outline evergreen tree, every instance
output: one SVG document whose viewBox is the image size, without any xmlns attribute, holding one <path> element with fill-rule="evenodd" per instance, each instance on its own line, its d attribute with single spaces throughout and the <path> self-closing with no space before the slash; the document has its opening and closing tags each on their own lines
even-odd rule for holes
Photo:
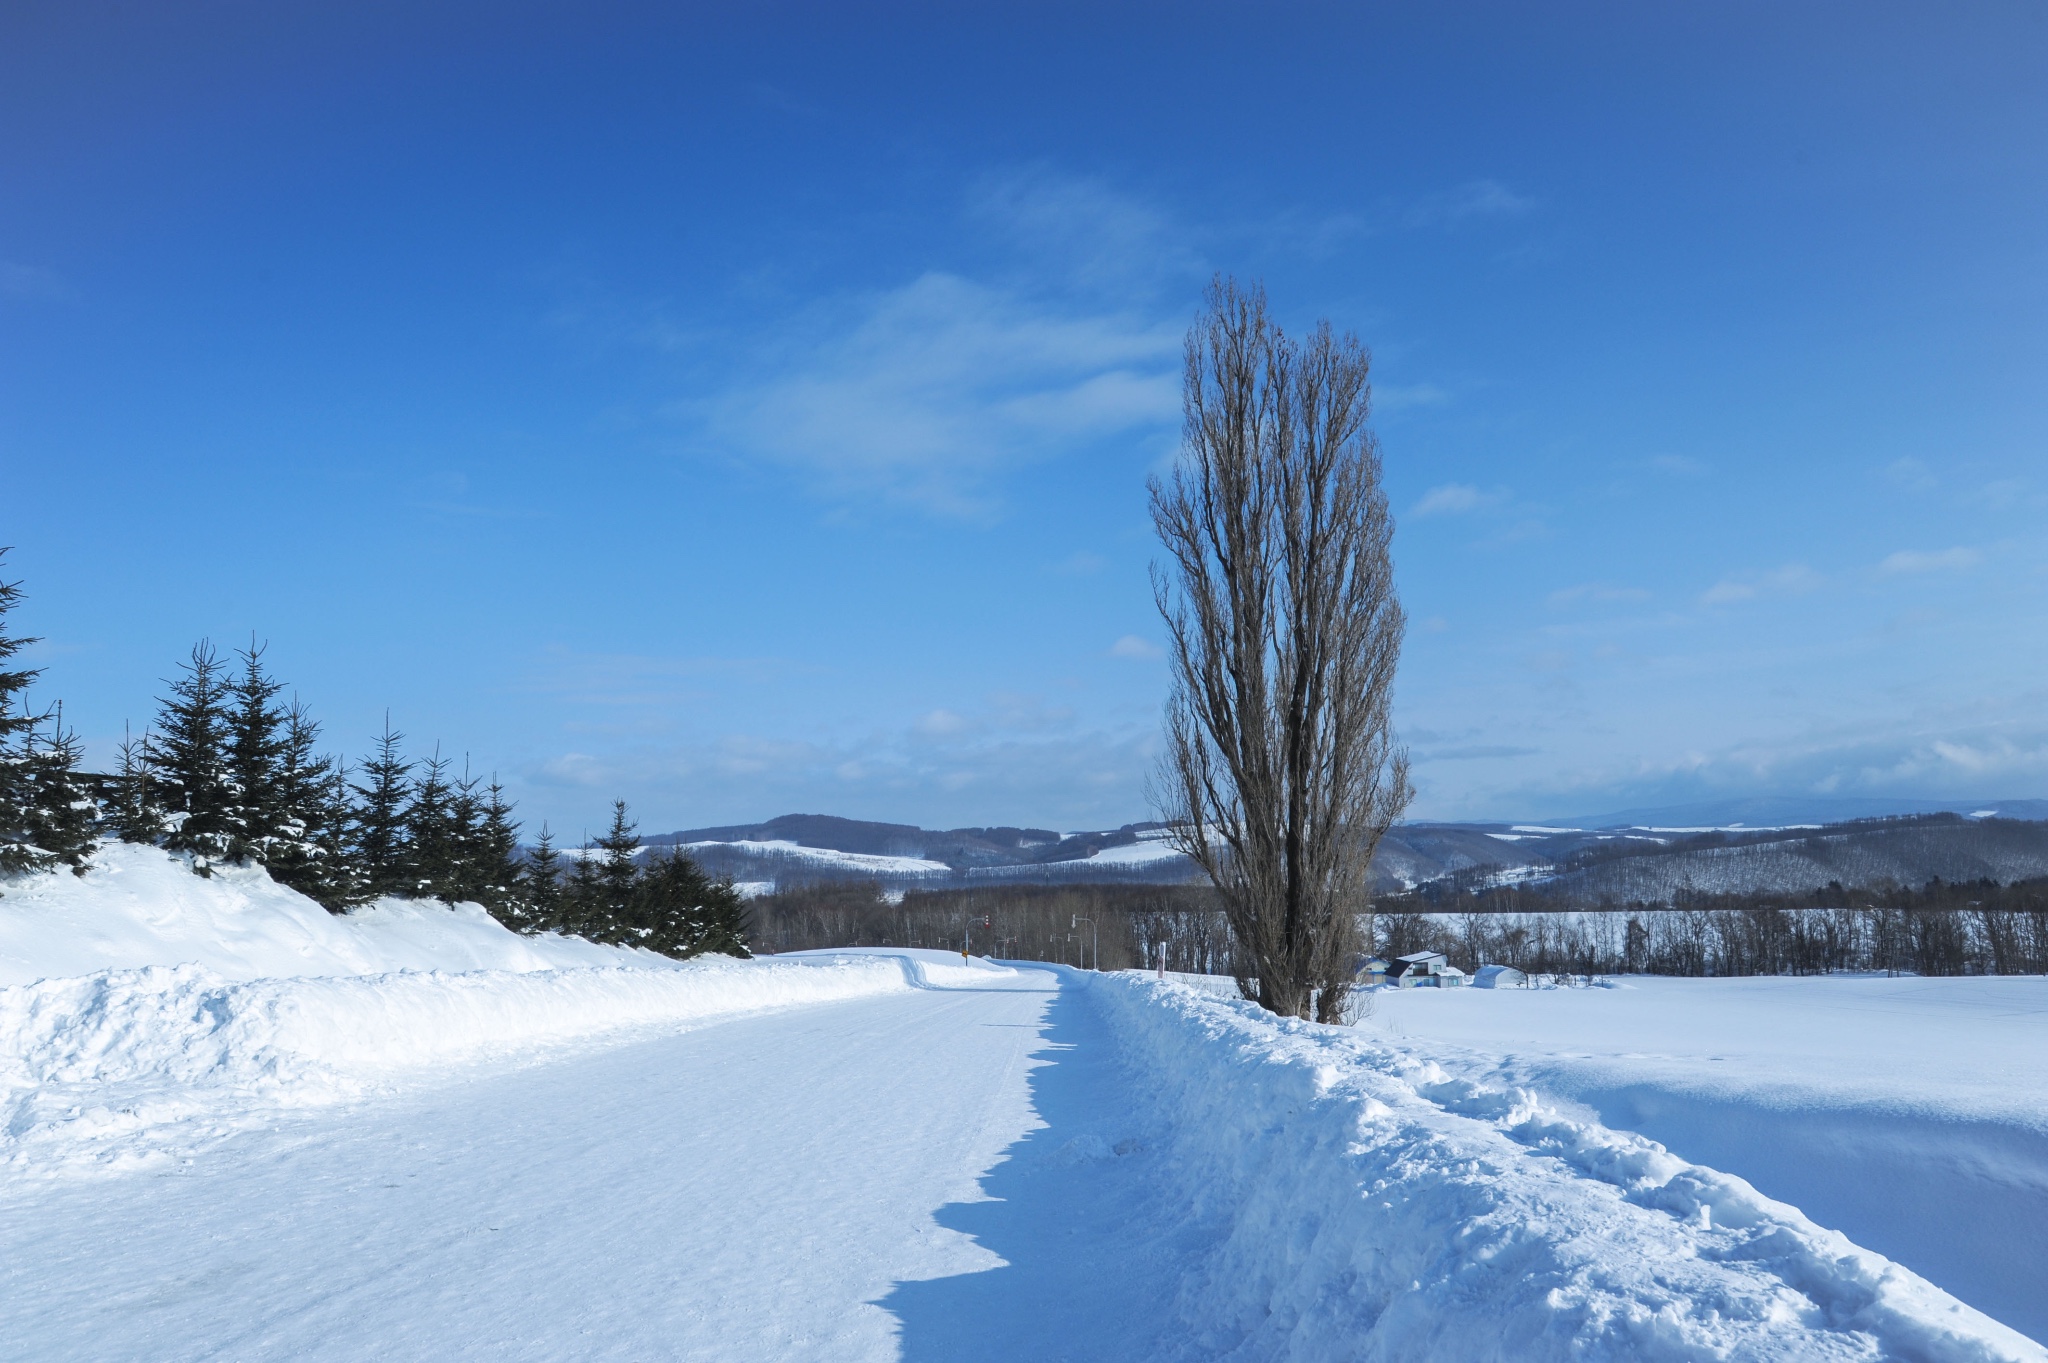
<svg viewBox="0 0 2048 1363">
<path fill-rule="evenodd" d="M 151 777 L 150 733 L 135 738 L 124 726 L 124 739 L 119 749 L 117 767 L 109 783 L 103 818 L 104 828 L 122 842 L 152 846 L 166 830 L 166 816 L 156 800 Z"/>
<path fill-rule="evenodd" d="M 274 702 L 284 684 L 268 676 L 261 665 L 262 648 L 252 639 L 249 648 L 238 653 L 244 667 L 233 685 L 229 723 L 228 764 L 233 790 L 233 805 L 229 818 L 231 859 L 270 865 L 288 856 L 288 848 L 302 830 L 293 828 L 295 812 L 289 807 L 283 769 L 288 741 L 287 712 Z"/>
<path fill-rule="evenodd" d="M 361 894 L 367 898 L 409 894 L 406 808 L 412 764 L 399 755 L 403 735 L 392 731 L 388 717 L 374 756 L 361 765 L 362 783 L 348 786 L 360 802 L 355 811 L 352 845 Z"/>
<path fill-rule="evenodd" d="M 337 912 L 361 899 L 361 879 L 347 844 L 350 811 L 346 779 L 338 760 L 315 752 L 320 727 L 296 699 L 286 714 L 276 772 L 276 848 L 268 863 L 272 877 Z"/>
<path fill-rule="evenodd" d="M 7 613 L 21 599 L 20 584 L 0 581 L 0 875 L 48 868 L 55 858 L 35 841 L 37 782 L 30 756 L 38 717 L 29 711 L 23 694 L 40 671 L 10 666 L 10 660 L 36 639 L 6 635 L 4 626 Z M 8 551 L 0 547 L 0 557 Z"/>
<path fill-rule="evenodd" d="M 75 733 L 64 728 L 61 705 L 53 711 L 48 728 L 32 733 L 24 749 L 33 793 L 30 828 L 31 842 L 56 861 L 69 865 L 81 876 L 88 868 L 87 857 L 98 842 L 98 805 L 78 773 L 82 750 Z"/>
<path fill-rule="evenodd" d="M 599 854 L 594 871 L 594 898 L 583 906 L 589 928 L 581 934 L 596 941 L 613 942 L 626 941 L 628 926 L 635 912 L 635 884 L 640 872 L 636 859 L 641 845 L 634 822 L 628 818 L 626 801 L 616 800 L 611 828 L 595 845 Z"/>
<path fill-rule="evenodd" d="M 708 886 L 705 906 L 704 929 L 698 948 L 701 953 L 721 954 L 747 959 L 753 957 L 747 941 L 752 926 L 750 910 L 729 876 L 722 876 Z"/>
<path fill-rule="evenodd" d="M 518 847 L 518 824 L 511 818 L 513 805 L 505 799 L 502 786 L 494 777 L 484 793 L 477 858 L 477 897 L 500 921 L 516 930 L 530 932 L 536 915 L 529 880 L 522 875 Z"/>
<path fill-rule="evenodd" d="M 479 781 L 469 774 L 466 761 L 464 775 L 450 785 L 448 831 L 449 845 L 448 868 L 439 896 L 447 903 L 472 902 L 491 907 L 491 889 L 494 879 L 486 847 L 484 800 L 478 794 Z"/>
<path fill-rule="evenodd" d="M 162 844 L 171 850 L 191 853 L 194 870 L 205 876 L 213 864 L 229 859 L 238 847 L 239 812 L 230 759 L 232 724 L 229 689 L 222 675 L 220 660 L 208 642 L 194 645 L 188 662 L 180 665 L 183 675 L 170 683 L 171 695 L 159 701 L 158 740 L 149 748 L 154 781 L 170 824 Z"/>
<path fill-rule="evenodd" d="M 560 929 L 564 934 L 581 936 L 594 941 L 603 941 L 602 928 L 605 921 L 603 888 L 600 876 L 599 849 L 586 836 L 566 890 Z"/>
<path fill-rule="evenodd" d="M 447 776 L 448 763 L 437 751 L 421 766 L 421 775 L 414 783 L 404 815 L 406 846 L 406 895 L 412 898 L 451 898 L 459 869 L 460 836 L 456 826 L 455 791 Z"/>
<path fill-rule="evenodd" d="M 564 893 L 560 878 L 560 856 L 553 844 L 549 828 L 544 822 L 535 846 L 528 854 L 522 880 L 522 886 L 527 918 L 521 929 L 527 933 L 564 930 Z"/>
<path fill-rule="evenodd" d="M 745 957 L 751 956 L 745 945 L 746 909 L 729 878 L 712 881 L 679 845 L 652 860 L 638 881 L 627 942 L 676 958 L 689 958 L 709 951 Z"/>
</svg>

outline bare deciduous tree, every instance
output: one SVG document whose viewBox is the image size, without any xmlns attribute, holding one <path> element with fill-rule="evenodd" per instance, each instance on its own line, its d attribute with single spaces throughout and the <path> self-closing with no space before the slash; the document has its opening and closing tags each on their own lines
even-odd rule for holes
<svg viewBox="0 0 2048 1363">
<path fill-rule="evenodd" d="M 1406 756 L 1391 734 L 1390 701 L 1405 621 L 1392 580 L 1391 529 L 1376 443 L 1369 429 L 1369 355 L 1356 339 L 1320 324 L 1304 344 L 1289 339 L 1269 318 L 1264 291 L 1219 278 L 1185 344 L 1183 447 L 1172 477 L 1151 481 L 1151 509 L 1169 563 L 1154 568 L 1154 593 L 1168 628 L 1174 681 L 1156 797 L 1181 849 L 1204 869 L 1220 891 L 1236 941 L 1235 973 L 1242 993 L 1277 1014 L 1336 1021 L 1350 991 L 1358 914 L 1366 911 L 1367 871 L 1377 843 L 1411 797 Z"/>
</svg>

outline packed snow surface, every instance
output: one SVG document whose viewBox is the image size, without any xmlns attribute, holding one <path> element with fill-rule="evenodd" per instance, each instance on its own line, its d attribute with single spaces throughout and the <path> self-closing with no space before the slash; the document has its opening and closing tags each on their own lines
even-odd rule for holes
<svg viewBox="0 0 2048 1363">
<path fill-rule="evenodd" d="M 292 971 L 231 977 L 211 958 L 117 964 L 0 988 L 0 1359 L 1045 1359 L 2014 1360 L 2048 1363 L 2041 1346 L 1734 1173 L 1612 1123 L 1550 1086 L 1577 1049 L 1556 1023 L 1553 1068 L 1524 1074 L 1506 1060 L 1486 1000 L 1541 1002 L 1566 991 L 1447 992 L 1421 1005 L 1402 994 L 1360 1029 L 1278 1021 L 1202 982 L 1182 983 L 883 948 L 677 965 L 640 958 L 531 968 L 342 970 L 251 905 L 289 906 L 258 886 L 217 877 L 172 908 L 123 908 L 108 943 L 204 943 L 180 913 L 241 929 L 233 962 L 286 961 Z M 1980 1073 L 1943 1076 L 1907 1057 L 1924 1109 L 2015 1115 Z M 0 906 L 59 903 L 71 889 L 16 880 Z M 1676 1071 L 1712 1058 L 1674 1021 L 1667 1058 Z M 1763 1044 L 1744 1054 L 1797 1070 L 1791 1043 Z M 1426 1020 L 1480 1017 L 1460 1038 Z M 1614 1046 L 1623 1074 L 1658 1073 Z M 1856 1055 L 1844 1038 L 1815 1067 Z M 109 878 L 110 903 L 139 883 Z"/>
</svg>

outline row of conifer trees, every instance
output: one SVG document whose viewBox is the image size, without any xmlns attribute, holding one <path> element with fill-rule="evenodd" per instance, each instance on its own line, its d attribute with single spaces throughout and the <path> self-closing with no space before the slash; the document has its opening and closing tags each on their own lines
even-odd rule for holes
<svg viewBox="0 0 2048 1363">
<path fill-rule="evenodd" d="M 543 827 L 533 847 L 522 848 L 511 805 L 497 780 L 483 781 L 439 756 L 408 758 L 388 721 L 371 754 L 354 768 L 318 750 L 320 727 L 299 702 L 283 703 L 284 684 L 268 672 L 255 642 L 226 661 L 207 642 L 196 645 L 169 686 L 150 729 L 123 742 L 115 771 L 99 776 L 81 770 L 81 746 L 57 708 L 35 713 L 24 697 L 37 672 L 10 666 L 28 640 L 6 634 L 5 614 L 19 599 L 19 584 L 0 583 L 0 874 L 70 866 L 82 874 L 101 838 L 153 845 L 184 856 L 201 876 L 225 865 L 258 866 L 338 913 L 385 895 L 477 903 L 521 933 L 553 931 L 685 957 L 711 951 L 746 956 L 746 907 L 729 880 L 712 880 L 678 847 L 645 858 L 624 801 L 616 802 L 607 835 L 565 855 Z"/>
</svg>

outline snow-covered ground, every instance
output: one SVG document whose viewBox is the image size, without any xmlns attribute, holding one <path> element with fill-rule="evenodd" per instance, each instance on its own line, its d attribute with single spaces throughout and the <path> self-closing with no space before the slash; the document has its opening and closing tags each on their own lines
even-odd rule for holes
<svg viewBox="0 0 2048 1363">
<path fill-rule="evenodd" d="M 2048 978 L 1831 977 L 1710 980 L 1629 978 L 1614 989 L 1376 991 L 1365 1029 L 1466 1078 L 1543 1092 L 1614 1127 L 1644 1133 L 1683 1157 L 1733 1173 L 2038 1338 L 2048 1338 Z"/>
<path fill-rule="evenodd" d="M 0 1359 L 1292 1359 L 2006 1359 L 2048 1363 L 2048 1351 L 1801 1211 L 1688 1150 L 1613 1127 L 1564 1091 L 1595 1060 L 1674 1092 L 1736 1048 L 1700 1039 L 1705 995 L 1631 990 L 1391 997 L 1361 1029 L 1274 1021 L 1213 987 L 882 949 L 681 965 L 618 952 L 603 962 L 460 968 L 508 949 L 487 917 L 442 940 L 446 909 L 403 905 L 322 926 L 255 880 L 178 883 L 171 903 L 137 890 L 157 867 L 146 859 L 72 885 L 9 883 L 0 925 L 37 981 L 0 988 Z M 2017 1125 L 2040 1070 L 1939 1070 L 1932 1042 L 1908 1057 L 1890 1095 Z M 1804 1069 L 1844 1074 L 1799 1091 L 1848 1095 L 1876 1061 L 1840 1026 Z M 113 967 L 52 976 L 103 899 Z M 1765 1018 L 1741 1055 L 1797 1087 L 1805 1061 Z M 1873 1044 L 1896 1049 L 1933 1015 L 1910 1000 Z M 361 944 L 405 917 L 409 970 Z M 234 929 L 231 955 L 174 959 L 206 944 L 207 924 Z M 335 968 L 345 941 L 373 963 L 357 974 Z M 1503 1046 L 1503 1027 L 1543 1044 Z"/>
</svg>

